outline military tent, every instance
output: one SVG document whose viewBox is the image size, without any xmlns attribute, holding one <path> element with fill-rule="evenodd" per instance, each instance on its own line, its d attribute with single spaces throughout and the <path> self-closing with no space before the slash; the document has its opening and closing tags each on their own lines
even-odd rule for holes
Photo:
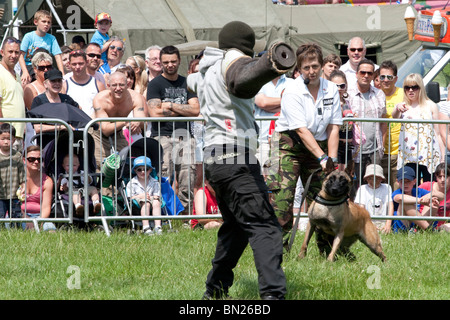
<svg viewBox="0 0 450 320">
<path fill-rule="evenodd" d="M 254 28 L 261 50 L 273 41 L 281 39 L 289 43 L 295 48 L 305 42 L 317 42 L 323 49 L 325 54 L 333 52 L 342 55 L 345 62 L 346 56 L 345 49 L 349 39 L 355 35 L 364 38 L 369 49 L 369 56 L 378 63 L 389 58 L 400 65 L 420 44 L 416 42 L 409 42 L 407 38 L 406 27 L 403 17 L 407 5 L 349 6 L 344 4 L 328 5 L 284 6 L 274 5 L 271 0 L 134 0 L 25 0 L 26 4 L 19 17 L 24 23 L 20 30 L 22 34 L 32 29 L 32 16 L 37 8 L 53 9 L 59 19 L 52 30 L 62 45 L 65 40 L 69 45 L 73 36 L 79 33 L 89 39 L 92 35 L 93 23 L 96 13 L 107 12 L 111 14 L 113 22 L 110 34 L 118 35 L 126 41 L 125 57 L 144 50 L 151 45 L 165 46 L 170 44 L 179 46 L 184 55 L 195 55 L 206 45 L 214 45 L 221 27 L 231 20 L 243 20 Z M 7 23 L 9 19 L 3 16 L 2 24 Z M 6 1 L 4 7 L 7 13 L 9 9 Z"/>
</svg>

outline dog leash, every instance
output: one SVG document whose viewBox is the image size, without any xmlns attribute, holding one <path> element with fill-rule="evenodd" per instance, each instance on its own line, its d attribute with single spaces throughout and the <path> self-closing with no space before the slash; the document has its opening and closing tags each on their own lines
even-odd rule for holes
<svg viewBox="0 0 450 320">
<path fill-rule="evenodd" d="M 304 187 L 304 191 L 303 191 L 301 200 L 300 204 L 300 208 L 301 208 L 306 197 L 313 175 L 314 175 L 322 170 L 322 168 L 318 168 L 310 174 Z M 295 222 L 293 228 L 291 237 L 290 237 L 288 245 L 286 249 L 288 253 L 292 247 L 294 241 L 300 218 L 300 211 L 295 220 Z"/>
</svg>

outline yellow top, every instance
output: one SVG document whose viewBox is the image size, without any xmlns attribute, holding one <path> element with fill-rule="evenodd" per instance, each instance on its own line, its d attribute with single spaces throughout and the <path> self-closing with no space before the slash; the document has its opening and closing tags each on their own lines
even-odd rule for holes
<svg viewBox="0 0 450 320">
<path fill-rule="evenodd" d="M 385 154 L 392 154 L 390 155 L 398 154 L 399 140 L 401 125 L 400 123 L 390 123 L 389 130 L 390 128 L 390 137 L 388 132 L 386 132 L 385 149 Z M 393 95 L 389 96 L 386 96 L 386 107 L 387 111 L 386 118 L 392 118 L 392 113 L 397 103 L 403 102 L 404 94 L 402 88 L 397 88 Z"/>
</svg>

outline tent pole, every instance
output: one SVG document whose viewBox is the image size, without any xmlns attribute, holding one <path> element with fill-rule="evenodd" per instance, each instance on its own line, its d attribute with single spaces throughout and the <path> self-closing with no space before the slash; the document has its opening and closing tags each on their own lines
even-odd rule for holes
<svg viewBox="0 0 450 320">
<path fill-rule="evenodd" d="M 62 30 L 64 42 L 64 45 L 67 45 L 67 31 L 64 26 L 59 17 L 51 1 L 52 0 L 46 0 L 46 2 L 53 14 L 57 22 Z"/>
</svg>

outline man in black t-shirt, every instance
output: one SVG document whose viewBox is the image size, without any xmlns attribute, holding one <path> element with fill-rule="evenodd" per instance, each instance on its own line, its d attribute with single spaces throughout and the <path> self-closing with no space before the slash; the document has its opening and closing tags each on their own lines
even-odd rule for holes
<svg viewBox="0 0 450 320">
<path fill-rule="evenodd" d="M 193 192 L 193 188 L 195 177 L 195 163 L 194 159 L 195 145 L 195 140 L 190 132 L 189 122 L 186 121 L 178 122 L 169 121 L 156 122 L 152 124 L 152 137 L 160 141 L 164 151 L 163 163 L 161 169 L 161 175 L 170 179 L 175 182 L 178 190 L 177 194 L 185 209 L 184 215 L 192 213 L 192 205 L 194 197 Z M 181 61 L 179 52 L 177 48 L 173 46 L 167 46 L 161 49 L 160 56 L 163 73 L 148 83 L 147 94 L 148 111 L 151 117 L 198 117 L 200 109 L 199 103 L 196 95 L 187 89 L 186 78 L 178 74 L 178 69 Z"/>
</svg>

